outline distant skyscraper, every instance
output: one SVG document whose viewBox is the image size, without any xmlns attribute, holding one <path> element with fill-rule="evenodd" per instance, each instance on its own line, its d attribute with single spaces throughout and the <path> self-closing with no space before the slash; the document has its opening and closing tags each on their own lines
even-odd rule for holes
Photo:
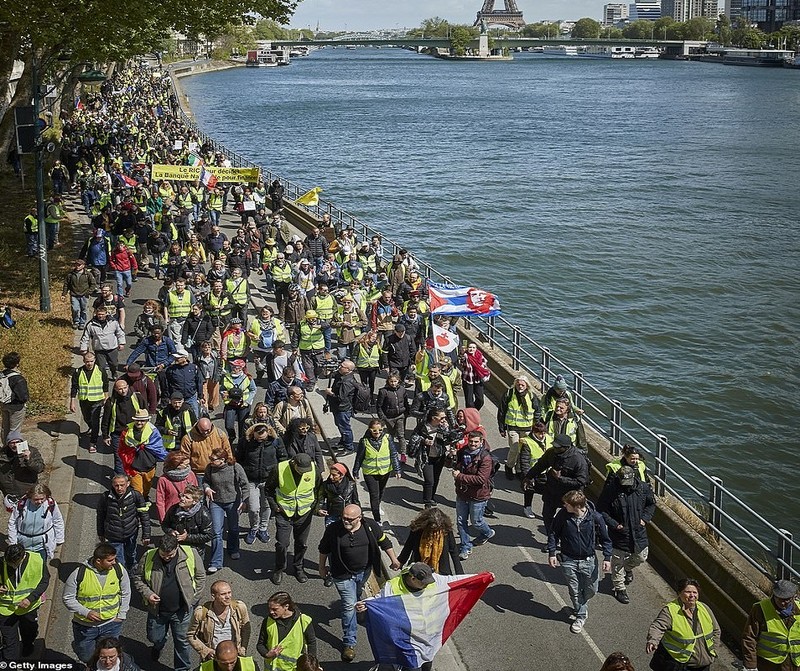
<svg viewBox="0 0 800 671">
<path fill-rule="evenodd" d="M 766 32 L 773 32 L 779 30 L 785 22 L 800 20 L 800 0 L 740 0 L 740 13 L 752 23 L 757 24 L 760 29 Z"/>
<path fill-rule="evenodd" d="M 629 8 L 627 4 L 605 4 L 603 11 L 603 25 L 610 26 L 614 25 L 619 22 L 628 19 L 629 15 Z"/>
<path fill-rule="evenodd" d="M 660 0 L 651 0 L 647 1 L 643 0 L 629 5 L 629 17 L 631 21 L 638 20 L 648 20 L 655 21 L 662 16 L 662 9 Z"/>
<path fill-rule="evenodd" d="M 742 0 L 726 0 L 726 8 L 725 13 L 728 17 L 732 21 L 741 15 Z"/>
<path fill-rule="evenodd" d="M 661 5 L 662 16 L 669 16 L 680 22 L 683 22 L 693 18 L 704 17 L 716 21 L 719 15 L 717 0 L 662 0 Z"/>
</svg>

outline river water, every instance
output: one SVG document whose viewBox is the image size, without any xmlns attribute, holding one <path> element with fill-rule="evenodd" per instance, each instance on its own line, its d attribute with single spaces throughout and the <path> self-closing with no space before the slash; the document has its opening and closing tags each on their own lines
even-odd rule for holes
<svg viewBox="0 0 800 671">
<path fill-rule="evenodd" d="M 777 524 L 798 531 L 793 518 L 799 511 L 797 469 L 800 465 L 798 331 L 800 324 L 800 243 L 797 238 L 800 207 L 800 72 L 669 61 L 605 61 L 518 54 L 512 63 L 451 63 L 395 49 L 328 49 L 281 68 L 228 70 L 182 80 L 200 127 L 233 150 L 306 188 L 321 186 L 327 199 L 401 243 L 452 278 L 497 292 L 506 316 L 657 431 Z"/>
</svg>

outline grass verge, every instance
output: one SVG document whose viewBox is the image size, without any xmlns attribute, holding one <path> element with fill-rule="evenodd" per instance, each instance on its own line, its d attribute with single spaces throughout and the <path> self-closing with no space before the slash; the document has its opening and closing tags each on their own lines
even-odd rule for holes
<svg viewBox="0 0 800 671">
<path fill-rule="evenodd" d="M 31 396 L 26 415 L 50 421 L 63 417 L 66 411 L 65 380 L 71 369 L 71 353 L 73 338 L 69 301 L 61 300 L 61 290 L 73 253 L 73 226 L 62 222 L 59 238 L 64 245 L 48 254 L 52 310 L 49 314 L 39 311 L 39 262 L 25 256 L 24 218 L 35 201 L 35 193 L 32 166 L 26 164 L 26 187 L 24 192 L 19 181 L 13 174 L 0 173 L 0 304 L 9 306 L 16 323 L 14 329 L 0 329 L 0 354 L 16 350 L 22 357 L 21 369 L 28 381 Z"/>
</svg>

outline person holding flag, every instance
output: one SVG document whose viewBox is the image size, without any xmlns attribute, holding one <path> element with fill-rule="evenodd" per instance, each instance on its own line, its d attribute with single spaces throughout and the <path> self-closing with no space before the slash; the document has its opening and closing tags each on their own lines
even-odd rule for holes
<svg viewBox="0 0 800 671">
<path fill-rule="evenodd" d="M 394 664 L 399 671 L 432 671 L 435 656 L 494 579 L 494 575 L 487 572 L 475 575 L 442 576 L 434 573 L 430 566 L 421 561 L 413 564 L 398 576 L 387 581 L 377 596 L 357 603 L 355 611 L 366 614 L 366 626 L 371 648 L 377 664 Z"/>
</svg>

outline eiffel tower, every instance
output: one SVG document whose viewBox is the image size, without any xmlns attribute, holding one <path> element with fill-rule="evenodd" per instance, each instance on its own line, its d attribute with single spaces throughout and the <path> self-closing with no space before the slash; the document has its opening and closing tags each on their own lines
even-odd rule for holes
<svg viewBox="0 0 800 671">
<path fill-rule="evenodd" d="M 489 25 L 503 25 L 513 29 L 519 29 L 525 26 L 522 12 L 518 10 L 516 0 L 504 0 L 504 9 L 500 10 L 494 9 L 495 4 L 495 0 L 485 0 L 482 9 L 477 13 L 477 17 L 474 26 L 480 26 L 482 21 Z"/>
</svg>

